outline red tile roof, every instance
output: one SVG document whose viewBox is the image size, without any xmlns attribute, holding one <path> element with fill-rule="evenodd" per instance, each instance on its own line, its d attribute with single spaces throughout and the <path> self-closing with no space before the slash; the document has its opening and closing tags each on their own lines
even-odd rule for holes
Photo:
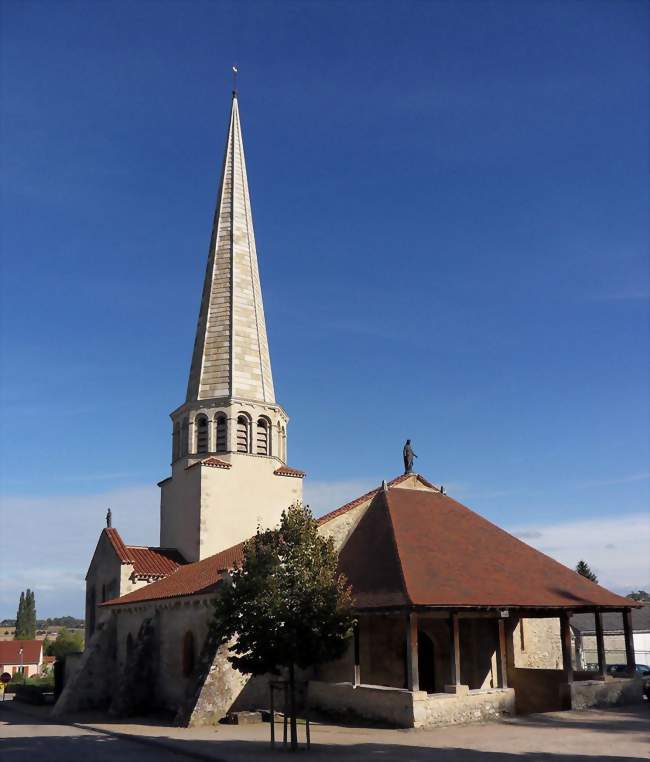
<svg viewBox="0 0 650 762">
<path fill-rule="evenodd" d="M 107 602 L 102 605 L 119 605 L 143 601 L 163 599 L 207 592 L 214 588 L 221 578 L 223 572 L 242 562 L 244 541 L 199 562 L 188 564 L 180 568 L 170 577 L 153 583 L 146 587 Z M 379 487 L 317 520 L 322 524 L 348 511 L 374 496 L 382 488 Z M 388 483 L 392 485 L 402 482 L 408 475 L 402 475 Z M 416 477 L 427 486 L 432 486 L 421 477 Z"/>
<path fill-rule="evenodd" d="M 274 472 L 275 475 L 291 477 L 302 478 L 305 476 L 305 472 L 286 466 L 282 466 L 277 469 Z"/>
<path fill-rule="evenodd" d="M 37 640 L 8 640 L 6 641 L 0 641 L 0 665 L 21 665 L 21 660 L 20 649 L 23 648 L 22 660 L 22 664 L 40 664 L 42 655 L 43 641 Z"/>
<path fill-rule="evenodd" d="M 231 568 L 242 558 L 243 542 L 219 553 L 197 562 L 178 567 L 172 574 L 160 580 L 120 597 L 107 602 L 101 605 L 122 605 L 210 592 L 214 590 L 227 569 Z"/>
<path fill-rule="evenodd" d="M 207 466 L 217 468 L 230 469 L 232 466 L 232 464 L 222 460 L 215 457 L 209 457 L 198 461 L 186 467 L 186 471 L 187 470 L 199 465 L 203 466 Z"/>
<path fill-rule="evenodd" d="M 122 564 L 133 565 L 135 575 L 139 577 L 163 577 L 169 575 L 181 565 L 186 564 L 185 560 L 177 550 L 172 549 L 126 545 L 116 529 L 112 527 L 108 527 L 103 530 L 111 543 L 119 559 Z"/>
<path fill-rule="evenodd" d="M 364 609 L 398 606 L 572 608 L 602 607 L 619 608 L 633 606 L 631 601 L 608 591 L 526 544 L 441 492 L 399 488 L 379 491 L 340 553 L 339 565 L 352 586 L 356 607 Z"/>
</svg>

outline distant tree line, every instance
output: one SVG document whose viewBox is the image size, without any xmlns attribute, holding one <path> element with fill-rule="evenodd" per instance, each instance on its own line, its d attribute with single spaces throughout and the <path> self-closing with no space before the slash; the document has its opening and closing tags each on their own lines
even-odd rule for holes
<svg viewBox="0 0 650 762">
<path fill-rule="evenodd" d="M 72 629 L 83 629 L 85 625 L 84 619 L 82 619 L 70 616 L 65 616 L 63 617 L 59 617 L 36 620 L 36 629 L 39 630 L 54 626 L 59 627 L 66 627 Z M 4 619 L 0 621 L 0 627 L 14 627 L 16 624 L 16 619 Z"/>
</svg>

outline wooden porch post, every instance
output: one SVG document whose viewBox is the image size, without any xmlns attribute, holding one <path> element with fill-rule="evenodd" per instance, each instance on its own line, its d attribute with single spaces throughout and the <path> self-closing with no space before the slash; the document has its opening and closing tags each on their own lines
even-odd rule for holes
<svg viewBox="0 0 650 762">
<path fill-rule="evenodd" d="M 598 669 L 599 675 L 604 678 L 606 675 L 606 662 L 603 631 L 602 618 L 602 614 L 599 610 L 594 613 L 595 620 L 596 642 L 597 647 Z"/>
<path fill-rule="evenodd" d="M 623 613 L 624 637 L 625 641 L 626 657 L 628 669 L 630 672 L 634 672 L 636 668 L 634 644 L 633 639 L 633 632 L 631 614 L 631 609 L 625 609 Z"/>
<path fill-rule="evenodd" d="M 508 688 L 507 671 L 507 659 L 505 627 L 505 622 L 503 618 L 498 618 L 498 653 L 499 657 L 498 661 L 499 667 L 499 688 Z"/>
<path fill-rule="evenodd" d="M 452 613 L 450 623 L 451 669 L 451 685 L 457 686 L 461 684 L 460 651 L 459 622 L 458 613 Z"/>
<path fill-rule="evenodd" d="M 407 686 L 409 691 L 419 691 L 419 676 L 418 653 L 418 618 L 416 613 L 412 612 L 408 614 L 407 623 Z"/>
<path fill-rule="evenodd" d="M 561 633 L 561 642 L 563 661 L 563 669 L 565 673 L 567 683 L 573 683 L 573 673 L 571 649 L 571 635 L 570 624 L 571 612 L 563 610 L 560 615 Z"/>
<path fill-rule="evenodd" d="M 361 684 L 360 676 L 360 637 L 359 628 L 360 626 L 358 618 L 354 624 L 353 628 L 354 650 L 354 680 L 353 684 L 355 688 Z"/>
</svg>

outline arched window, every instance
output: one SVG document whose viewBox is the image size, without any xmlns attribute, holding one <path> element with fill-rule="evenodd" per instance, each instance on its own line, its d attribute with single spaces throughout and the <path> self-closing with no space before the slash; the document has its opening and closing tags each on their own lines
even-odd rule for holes
<svg viewBox="0 0 650 762">
<path fill-rule="evenodd" d="M 180 453 L 182 457 L 188 453 L 189 422 L 187 418 L 185 418 L 182 423 L 181 440 Z"/>
<path fill-rule="evenodd" d="M 209 431 L 208 420 L 205 415 L 200 415 L 195 419 L 196 437 L 196 453 L 207 453 L 209 450 Z"/>
<path fill-rule="evenodd" d="M 242 414 L 237 417 L 237 452 L 243 452 L 247 453 L 250 452 L 249 441 L 249 420 L 247 416 Z"/>
<path fill-rule="evenodd" d="M 183 639 L 182 664 L 182 670 L 183 676 L 188 677 L 193 673 L 195 664 L 195 644 L 193 632 L 187 631 Z"/>
<path fill-rule="evenodd" d="M 218 414 L 215 420 L 216 432 L 216 452 L 222 453 L 227 451 L 227 417 L 223 414 Z"/>
<path fill-rule="evenodd" d="M 178 422 L 174 424 L 173 433 L 173 460 L 179 459 L 180 455 L 180 436 L 181 434 L 180 429 L 180 425 Z"/>
<path fill-rule="evenodd" d="M 282 426 L 281 431 L 281 458 L 285 463 L 287 458 L 286 435 L 286 430 L 284 426 Z"/>
<path fill-rule="evenodd" d="M 129 632 L 126 639 L 126 659 L 128 664 L 132 659 L 133 655 L 134 645 L 133 636 Z"/>
<path fill-rule="evenodd" d="M 266 455 L 270 455 L 270 425 L 266 418 L 259 418 L 257 422 L 256 449 L 257 454 Z"/>
</svg>

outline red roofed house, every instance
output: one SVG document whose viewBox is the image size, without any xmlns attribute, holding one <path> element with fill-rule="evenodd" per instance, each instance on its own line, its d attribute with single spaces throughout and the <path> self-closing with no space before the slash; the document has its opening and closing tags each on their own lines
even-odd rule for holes
<svg viewBox="0 0 650 762">
<path fill-rule="evenodd" d="M 243 543 L 257 528 L 277 525 L 283 509 L 301 498 L 303 472 L 287 466 L 287 415 L 275 399 L 261 293 L 237 98 L 234 93 L 219 192 L 185 402 L 172 413 L 172 475 L 161 482 L 160 547 L 127 546 L 111 523 L 102 532 L 87 575 L 87 640 L 78 671 L 65 687 L 55 709 L 56 714 L 87 708 L 164 708 L 175 712 L 179 723 L 211 722 L 232 710 L 267 707 L 268 685 L 263 678 L 251 680 L 231 669 L 225 648 L 217 649 L 209 634 L 214 602 L 225 574 L 241 559 Z M 641 695 L 638 680 L 606 679 L 604 656 L 595 673 L 581 673 L 575 667 L 569 626 L 573 612 L 593 615 L 597 633 L 602 612 L 620 614 L 630 668 L 635 663 L 629 611 L 635 604 L 589 581 L 477 515 L 419 475 L 408 472 L 320 518 L 320 531 L 335 540 L 340 566 L 351 583 L 358 622 L 344 659 L 309 671 L 311 703 L 320 710 L 354 714 L 404 727 L 464 722 L 508 713 L 621 702 Z"/>
<path fill-rule="evenodd" d="M 6 672 L 11 675 L 20 674 L 30 677 L 39 674 L 44 663 L 43 648 L 43 640 L 14 640 L 0 641 L 0 673 Z"/>
</svg>

